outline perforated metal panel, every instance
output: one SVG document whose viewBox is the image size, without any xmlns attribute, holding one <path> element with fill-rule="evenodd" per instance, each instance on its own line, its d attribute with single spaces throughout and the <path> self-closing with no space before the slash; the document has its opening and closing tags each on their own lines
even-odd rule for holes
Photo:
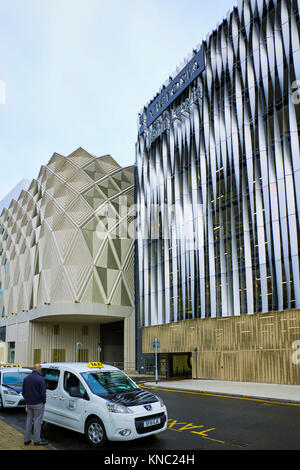
<svg viewBox="0 0 300 470">
<path fill-rule="evenodd" d="M 134 239 L 130 237 L 126 231 L 128 217 L 134 214 L 133 200 L 134 170 L 132 166 L 123 168 L 109 155 L 97 157 L 80 148 L 66 157 L 54 153 L 47 165 L 42 166 L 37 179 L 33 180 L 27 190 L 23 190 L 17 200 L 12 200 L 8 208 L 3 209 L 0 218 L 1 229 L 0 234 L 0 283 L 1 289 L 0 310 L 9 316 L 41 306 L 59 302 L 98 303 L 120 306 L 133 307 L 134 303 L 133 268 L 134 250 Z"/>
<path fill-rule="evenodd" d="M 241 0 L 234 9 L 202 44 L 205 56 L 205 69 L 189 86 L 151 125 L 147 127 L 147 109 L 152 102 L 146 104 L 139 116 L 139 133 L 136 146 L 138 290 L 139 323 L 145 326 L 173 322 L 186 319 L 248 314 L 300 307 L 299 254 L 300 188 L 299 127 L 300 118 L 299 91 L 300 76 L 299 3 L 293 0 Z"/>
</svg>

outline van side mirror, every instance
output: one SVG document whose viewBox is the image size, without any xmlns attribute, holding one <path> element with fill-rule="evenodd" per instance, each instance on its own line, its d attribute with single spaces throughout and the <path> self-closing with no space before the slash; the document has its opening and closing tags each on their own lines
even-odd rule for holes
<svg viewBox="0 0 300 470">
<path fill-rule="evenodd" d="M 80 398 L 87 400 L 89 400 L 89 397 L 86 391 L 85 390 L 84 394 L 80 391 L 79 387 L 75 387 L 77 386 L 73 387 L 70 387 L 69 392 L 68 392 L 71 397 Z"/>
<path fill-rule="evenodd" d="M 69 395 L 72 397 L 81 398 L 83 398 L 78 387 L 70 387 L 69 391 Z"/>
</svg>

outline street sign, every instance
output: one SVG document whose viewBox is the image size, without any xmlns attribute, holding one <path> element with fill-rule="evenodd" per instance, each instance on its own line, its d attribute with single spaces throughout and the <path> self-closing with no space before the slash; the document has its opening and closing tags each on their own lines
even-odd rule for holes
<svg viewBox="0 0 300 470">
<path fill-rule="evenodd" d="M 155 381 L 157 384 L 158 380 L 158 360 L 157 355 L 158 357 L 158 352 L 157 352 L 160 347 L 160 343 L 158 339 L 156 337 L 155 339 L 152 343 L 152 346 L 155 351 Z"/>
</svg>

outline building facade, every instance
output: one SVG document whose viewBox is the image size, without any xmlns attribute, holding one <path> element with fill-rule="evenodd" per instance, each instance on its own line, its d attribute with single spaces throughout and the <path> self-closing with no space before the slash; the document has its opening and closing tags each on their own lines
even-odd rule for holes
<svg viewBox="0 0 300 470">
<path fill-rule="evenodd" d="M 27 190 L 30 184 L 30 181 L 24 178 L 23 178 L 0 202 L 0 213 L 2 213 L 3 208 L 7 208 L 9 206 L 12 199 L 17 199 L 23 189 Z"/>
<path fill-rule="evenodd" d="M 0 329 L 2 344 L 3 361 L 14 362 L 28 365 L 45 361 L 104 360 L 129 369 L 135 369 L 135 326 L 133 269 L 134 263 L 134 240 L 125 232 L 134 216 L 129 209 L 133 205 L 134 191 L 134 167 L 122 168 L 109 154 L 98 158 L 79 148 L 67 157 L 54 153 L 47 165 L 41 167 L 38 177 L 31 182 L 27 190 L 23 190 L 18 198 L 12 200 L 9 206 L 3 209 L 0 218 L 0 252 L 1 256 L 0 277 Z"/>
<path fill-rule="evenodd" d="M 205 377 L 290 383 L 300 383 L 300 372 L 292 361 L 294 348 L 300 338 L 300 288 L 299 265 L 300 183 L 299 132 L 300 115 L 299 94 L 300 72 L 299 5 L 296 0 L 242 0 L 170 77 L 157 94 L 140 112 L 136 156 L 137 252 L 136 275 L 138 282 L 136 293 L 136 306 L 139 325 L 139 349 L 151 363 L 153 339 L 158 335 L 164 339 L 161 343 L 162 369 L 181 370 Z M 257 372 L 254 365 L 260 361 L 266 365 L 264 372 Z M 278 373 L 278 369 L 290 371 L 288 375 Z"/>
</svg>

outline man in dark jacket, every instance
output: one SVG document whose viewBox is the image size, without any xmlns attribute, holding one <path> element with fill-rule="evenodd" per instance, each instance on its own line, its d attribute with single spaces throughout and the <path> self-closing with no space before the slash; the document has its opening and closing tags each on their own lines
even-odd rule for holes
<svg viewBox="0 0 300 470">
<path fill-rule="evenodd" d="M 24 379 L 23 384 L 22 392 L 26 405 L 27 416 L 26 421 L 26 425 L 24 439 L 24 444 L 28 445 L 31 441 L 32 426 L 33 428 L 34 445 L 45 445 L 49 443 L 41 438 L 41 428 L 43 420 L 43 417 L 46 400 L 46 381 L 41 375 L 41 364 L 35 364 L 32 373 L 30 374 Z"/>
</svg>

